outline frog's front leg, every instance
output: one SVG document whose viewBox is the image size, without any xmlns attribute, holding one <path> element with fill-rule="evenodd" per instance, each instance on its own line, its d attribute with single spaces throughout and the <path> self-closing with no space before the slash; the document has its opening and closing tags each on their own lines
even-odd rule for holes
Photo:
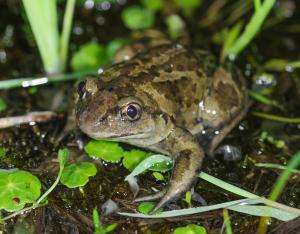
<svg viewBox="0 0 300 234">
<path fill-rule="evenodd" d="M 205 155 L 204 151 L 190 132 L 187 131 L 176 126 L 167 138 L 158 144 L 158 148 L 162 148 L 167 150 L 174 159 L 175 162 L 171 178 L 167 189 L 157 194 L 157 196 L 147 197 L 151 199 L 162 197 L 155 207 L 151 213 L 153 213 L 170 202 L 179 198 L 182 194 L 190 189 L 194 183 L 201 168 L 203 160 Z M 142 198 L 137 200 L 143 200 Z"/>
</svg>

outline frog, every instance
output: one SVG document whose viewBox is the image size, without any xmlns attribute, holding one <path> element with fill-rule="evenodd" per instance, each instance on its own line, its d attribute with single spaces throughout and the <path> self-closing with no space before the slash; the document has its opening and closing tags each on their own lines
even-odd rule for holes
<svg viewBox="0 0 300 234">
<path fill-rule="evenodd" d="M 168 185 L 158 193 L 144 197 L 135 199 L 136 202 L 143 201 L 159 201 L 152 210 L 152 214 L 172 201 L 175 201 L 187 191 L 192 188 L 201 169 L 203 161 L 206 155 L 213 156 L 216 149 L 233 128 L 238 125 L 247 113 L 249 106 L 246 81 L 239 70 L 233 67 L 218 64 L 211 53 L 203 50 L 194 50 L 176 43 L 167 42 L 148 48 L 125 60 L 111 65 L 104 69 L 96 76 L 89 76 L 78 84 L 78 92 L 75 109 L 75 116 L 78 127 L 85 134 L 94 139 L 124 143 L 169 156 L 173 159 L 174 164 Z"/>
</svg>

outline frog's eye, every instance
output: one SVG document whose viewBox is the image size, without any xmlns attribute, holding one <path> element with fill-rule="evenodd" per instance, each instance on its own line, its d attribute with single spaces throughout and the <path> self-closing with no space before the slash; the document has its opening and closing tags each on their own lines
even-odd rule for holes
<svg viewBox="0 0 300 234">
<path fill-rule="evenodd" d="M 131 103 L 121 108 L 121 113 L 122 117 L 127 119 L 131 121 L 133 121 L 137 120 L 141 117 L 142 111 L 141 106 L 139 104 L 135 103 Z"/>
<path fill-rule="evenodd" d="M 86 81 L 81 81 L 78 85 L 77 90 L 78 94 L 80 97 L 81 99 L 83 96 L 85 91 L 85 87 Z"/>
</svg>

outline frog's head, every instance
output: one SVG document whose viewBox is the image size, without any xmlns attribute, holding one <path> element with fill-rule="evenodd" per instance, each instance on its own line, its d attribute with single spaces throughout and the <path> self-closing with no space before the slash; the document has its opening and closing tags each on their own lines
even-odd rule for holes
<svg viewBox="0 0 300 234">
<path fill-rule="evenodd" d="M 115 80 L 105 82 L 98 78 L 88 78 L 78 84 L 78 100 L 76 106 L 76 117 L 79 128 L 87 135 L 95 139 L 104 139 L 112 141 L 118 141 L 140 146 L 145 146 L 153 144 L 165 138 L 170 132 L 173 126 L 169 116 L 159 111 L 158 105 L 147 95 L 137 89 L 135 84 L 127 78 L 122 78 Z"/>
</svg>

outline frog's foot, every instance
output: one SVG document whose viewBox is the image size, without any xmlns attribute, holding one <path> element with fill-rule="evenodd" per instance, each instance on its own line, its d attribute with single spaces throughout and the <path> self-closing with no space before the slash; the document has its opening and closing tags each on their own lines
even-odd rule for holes
<svg viewBox="0 0 300 234">
<path fill-rule="evenodd" d="M 158 210 L 170 202 L 175 200 L 179 198 L 183 194 L 191 188 L 196 180 L 204 157 L 204 153 L 202 149 L 198 148 L 199 152 L 192 152 L 188 150 L 184 150 L 180 152 L 180 155 L 176 158 L 172 176 L 168 187 L 166 191 L 163 196 L 150 213 L 150 214 L 154 214 Z"/>
<path fill-rule="evenodd" d="M 140 197 L 135 199 L 134 202 L 138 202 L 153 201 L 157 200 L 163 197 L 167 190 L 165 189 L 162 190 L 154 194 L 148 196 Z"/>
</svg>

